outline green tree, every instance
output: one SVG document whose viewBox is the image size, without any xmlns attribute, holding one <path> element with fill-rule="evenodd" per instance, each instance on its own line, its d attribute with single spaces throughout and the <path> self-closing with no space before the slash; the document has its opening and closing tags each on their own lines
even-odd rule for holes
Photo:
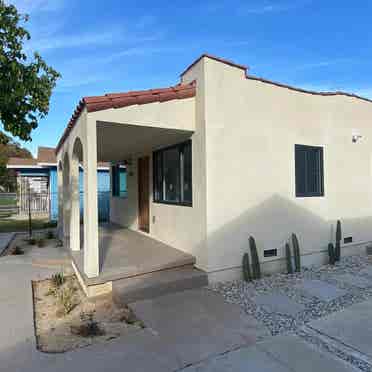
<svg viewBox="0 0 372 372">
<path fill-rule="evenodd" d="M 21 145 L 13 140 L 7 135 L 0 131 L 0 183 L 1 189 L 6 191 L 13 192 L 17 190 L 16 173 L 11 169 L 7 169 L 6 166 L 10 157 L 32 158 L 32 154 L 26 149 L 21 147 Z"/>
<path fill-rule="evenodd" d="M 57 71 L 47 65 L 39 54 L 35 52 L 32 57 L 27 55 L 23 44 L 28 41 L 31 37 L 28 31 L 23 27 L 28 21 L 28 16 L 20 14 L 14 5 L 8 5 L 2 0 L 0 0 L 0 120 L 5 130 L 25 141 L 31 140 L 31 133 L 38 125 L 38 121 L 47 115 L 49 111 L 49 103 L 52 92 L 60 75 Z M 0 136 L 0 141 L 4 139 Z"/>
</svg>

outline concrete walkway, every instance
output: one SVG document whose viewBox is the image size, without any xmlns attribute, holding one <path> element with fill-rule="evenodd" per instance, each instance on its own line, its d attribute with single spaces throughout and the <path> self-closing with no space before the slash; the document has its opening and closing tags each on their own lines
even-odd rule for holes
<svg viewBox="0 0 372 372">
<path fill-rule="evenodd" d="M 53 273 L 60 270 L 59 266 L 52 263 L 56 260 L 65 260 L 64 252 L 57 249 L 37 249 L 25 256 L 11 256 L 0 258 L 0 370 L 9 372 L 18 371 L 39 372 L 48 371 L 111 372 L 118 371 L 145 371 L 158 372 L 183 370 L 188 371 L 246 371 L 305 372 L 314 370 L 332 372 L 354 371 L 351 367 L 332 355 L 324 353 L 293 335 L 273 337 L 267 335 L 267 331 L 256 320 L 242 312 L 239 306 L 225 303 L 219 295 L 206 290 L 192 290 L 165 296 L 152 300 L 137 302 L 132 306 L 139 317 L 143 319 L 148 328 L 141 330 L 133 330 L 127 337 L 62 354 L 44 354 L 36 351 L 33 322 L 33 311 L 31 287 L 31 280 L 46 278 Z M 351 317 L 361 314 L 365 325 L 372 308 L 372 303 L 368 303 Z M 365 341 L 365 347 L 372 343 L 368 337 Z M 358 345 L 361 350 L 369 351 Z M 351 344 L 354 340 L 348 339 Z"/>
<path fill-rule="evenodd" d="M 8 246 L 8 245 L 14 237 L 15 235 L 15 233 L 0 233 L 0 257 L 3 252 Z"/>
</svg>

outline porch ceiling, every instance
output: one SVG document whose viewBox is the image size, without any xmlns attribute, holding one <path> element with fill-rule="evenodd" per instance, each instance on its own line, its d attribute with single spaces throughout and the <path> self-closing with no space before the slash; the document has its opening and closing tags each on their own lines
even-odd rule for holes
<svg viewBox="0 0 372 372">
<path fill-rule="evenodd" d="M 100 161 L 122 161 L 128 158 L 132 155 L 146 152 L 150 152 L 155 149 L 181 142 L 189 138 L 193 132 L 184 130 L 160 128 L 145 126 L 104 122 L 97 122 L 97 159 Z"/>
</svg>

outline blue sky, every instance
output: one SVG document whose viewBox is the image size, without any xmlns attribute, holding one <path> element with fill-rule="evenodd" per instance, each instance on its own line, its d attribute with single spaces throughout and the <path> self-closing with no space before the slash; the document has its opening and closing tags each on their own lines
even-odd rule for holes
<svg viewBox="0 0 372 372">
<path fill-rule="evenodd" d="M 167 86 L 178 83 L 179 73 L 202 53 L 207 52 L 249 66 L 251 74 L 310 89 L 321 90 L 345 90 L 372 98 L 372 31 L 370 19 L 372 12 L 372 0 L 349 1 L 341 0 L 252 0 L 180 1 L 176 0 L 138 1 L 108 0 L 8 0 L 30 16 L 28 27 L 33 38 L 26 48 L 39 51 L 46 61 L 63 74 L 52 97 L 50 112 L 33 133 L 33 142 L 24 144 L 35 153 L 38 145 L 55 146 L 79 100 L 83 96 Z"/>
</svg>

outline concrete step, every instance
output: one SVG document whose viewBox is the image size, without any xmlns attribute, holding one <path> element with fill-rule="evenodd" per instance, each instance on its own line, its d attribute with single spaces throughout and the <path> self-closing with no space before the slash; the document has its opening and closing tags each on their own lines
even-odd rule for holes
<svg viewBox="0 0 372 372">
<path fill-rule="evenodd" d="M 126 304 L 137 301 L 146 299 L 150 299 L 167 294 L 202 287 L 208 284 L 207 274 L 204 272 L 195 268 L 191 265 L 186 265 L 186 266 L 144 274 L 134 277 L 113 281 L 112 295 L 115 302 L 119 304 Z"/>
</svg>

